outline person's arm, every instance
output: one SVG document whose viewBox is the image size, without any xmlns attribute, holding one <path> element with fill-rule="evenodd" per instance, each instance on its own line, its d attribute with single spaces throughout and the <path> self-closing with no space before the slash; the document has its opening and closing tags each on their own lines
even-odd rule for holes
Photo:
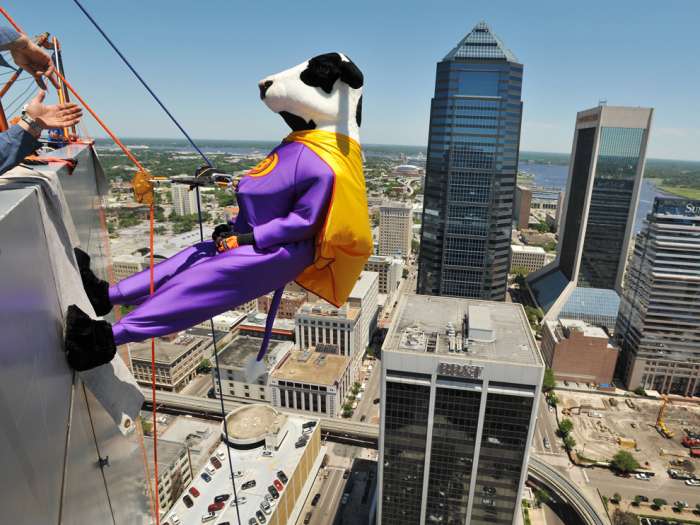
<svg viewBox="0 0 700 525">
<path fill-rule="evenodd" d="M 25 126 L 17 125 L 11 126 L 7 131 L 0 133 L 0 175 L 11 169 L 21 163 L 23 159 L 34 151 L 39 147 L 39 143 L 36 137 L 32 133 L 28 131 L 29 126 L 25 123 L 21 122 Z"/>
<path fill-rule="evenodd" d="M 312 160 L 308 156 L 316 156 L 309 150 L 305 149 L 300 155 L 298 166 L 298 170 L 304 170 L 303 175 L 297 175 L 296 190 L 298 197 L 289 214 L 253 228 L 253 235 L 255 247 L 266 249 L 275 245 L 300 241 L 311 238 L 321 229 L 325 220 L 331 196 L 335 176 L 327 165 L 316 158 Z M 305 164 L 304 157 L 308 159 Z"/>
<path fill-rule="evenodd" d="M 55 67 L 51 58 L 47 52 L 42 49 L 28 37 L 19 33 L 10 27 L 4 26 L 0 26 L 0 51 L 9 50 L 16 65 L 26 71 L 33 76 L 41 89 L 47 89 L 42 77 L 48 78 L 54 86 L 58 86 L 55 76 Z"/>
<path fill-rule="evenodd" d="M 70 127 L 78 123 L 82 115 L 82 111 L 77 105 L 73 104 L 43 105 L 43 101 L 47 92 L 41 91 L 29 104 L 26 109 L 26 114 L 35 121 L 35 125 L 31 126 L 23 120 L 5 132 L 0 133 L 0 175 L 19 164 L 28 155 L 39 147 L 38 137 L 40 136 L 42 129 Z"/>
</svg>

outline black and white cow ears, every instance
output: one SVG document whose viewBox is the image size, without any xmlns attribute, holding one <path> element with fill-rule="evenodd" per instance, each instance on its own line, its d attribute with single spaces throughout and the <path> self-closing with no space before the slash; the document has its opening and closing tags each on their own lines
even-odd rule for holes
<svg viewBox="0 0 700 525">
<path fill-rule="evenodd" d="M 341 61 L 340 65 L 341 69 L 341 74 L 340 79 L 349 85 L 352 89 L 357 89 L 363 86 L 364 77 L 362 73 L 356 65 L 349 59 L 346 61 Z"/>
<path fill-rule="evenodd" d="M 363 74 L 351 60 L 344 61 L 339 53 L 326 53 L 312 58 L 308 62 L 307 68 L 300 75 L 300 79 L 306 84 L 313 87 L 319 87 L 329 94 L 332 92 L 333 86 L 338 79 L 342 80 L 352 88 L 356 89 L 362 87 L 363 83 Z"/>
</svg>

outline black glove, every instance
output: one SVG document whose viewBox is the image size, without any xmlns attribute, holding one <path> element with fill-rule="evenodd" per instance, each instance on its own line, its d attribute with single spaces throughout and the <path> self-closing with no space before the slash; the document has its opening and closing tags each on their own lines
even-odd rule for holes
<svg viewBox="0 0 700 525">
<path fill-rule="evenodd" d="M 215 244 L 219 244 L 220 241 L 230 236 L 236 234 L 233 228 L 230 224 L 226 223 L 227 224 L 221 224 L 216 226 L 212 234 L 212 238 Z"/>
</svg>

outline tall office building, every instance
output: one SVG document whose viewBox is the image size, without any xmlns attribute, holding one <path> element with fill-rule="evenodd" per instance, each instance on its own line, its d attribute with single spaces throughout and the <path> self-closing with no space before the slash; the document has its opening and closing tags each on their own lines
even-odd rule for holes
<svg viewBox="0 0 700 525">
<path fill-rule="evenodd" d="M 638 235 L 628 269 L 616 329 L 616 335 L 622 347 L 621 370 L 628 388 L 633 389 L 639 386 L 665 393 L 693 396 L 700 394 L 700 201 L 671 198 L 656 198 L 644 228 Z"/>
<path fill-rule="evenodd" d="M 520 506 L 521 490 L 526 479 L 529 450 L 534 430 L 544 365 L 522 307 L 518 304 L 410 294 L 402 297 L 397 307 L 395 322 L 389 330 L 382 351 L 382 375 L 378 513 L 379 523 L 386 525 L 451 524 L 502 525 L 515 523 Z"/>
<path fill-rule="evenodd" d="M 561 215 L 558 254 L 554 262 L 527 278 L 534 297 L 549 319 L 556 319 L 577 287 L 620 291 L 627 260 L 628 249 L 634 226 L 645 162 L 646 150 L 653 113 L 651 108 L 616 107 L 602 105 L 577 114 L 565 201 Z"/>
<path fill-rule="evenodd" d="M 432 100 L 426 173 L 418 281 L 418 293 L 498 300 L 504 300 L 506 292 L 514 197 L 518 160 L 522 109 L 521 90 L 523 67 L 512 53 L 484 22 L 480 22 L 437 65 L 435 92 Z"/>
<path fill-rule="evenodd" d="M 189 215 L 197 213 L 197 192 L 190 190 L 189 186 L 182 184 L 172 184 L 171 189 L 171 194 L 173 205 L 173 213 L 176 215 Z"/>
<path fill-rule="evenodd" d="M 399 257 L 407 258 L 411 255 L 412 232 L 413 223 L 412 214 L 412 207 L 409 203 L 397 202 L 380 205 L 379 239 L 378 248 L 378 254 L 382 256 Z"/>
</svg>

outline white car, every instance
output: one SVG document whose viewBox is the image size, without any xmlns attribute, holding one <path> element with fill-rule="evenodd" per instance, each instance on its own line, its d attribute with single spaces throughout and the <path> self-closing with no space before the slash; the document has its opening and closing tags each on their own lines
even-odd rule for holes
<svg viewBox="0 0 700 525">
<path fill-rule="evenodd" d="M 173 525 L 179 525 L 182 523 L 178 515 L 174 513 L 169 518 L 170 520 Z"/>
<path fill-rule="evenodd" d="M 216 455 L 219 459 L 219 460 L 223 462 L 225 460 L 226 456 L 223 452 L 220 451 L 216 453 Z"/>
<path fill-rule="evenodd" d="M 637 473 L 635 476 L 636 479 L 641 480 L 648 481 L 650 480 L 650 476 L 648 474 L 642 473 Z"/>
<path fill-rule="evenodd" d="M 700 480 L 694 479 L 689 479 L 685 481 L 685 484 L 688 486 L 700 486 Z"/>
<path fill-rule="evenodd" d="M 209 465 L 208 465 L 205 467 L 205 471 L 211 476 L 213 476 L 215 474 L 216 470 L 213 466 Z"/>
<path fill-rule="evenodd" d="M 238 496 L 238 498 L 234 499 L 232 499 L 230 506 L 238 506 L 242 505 L 246 503 L 247 499 L 245 496 Z"/>
<path fill-rule="evenodd" d="M 273 452 L 268 450 L 264 450 L 261 452 L 261 456 L 266 457 L 271 457 L 273 456 Z"/>
</svg>

